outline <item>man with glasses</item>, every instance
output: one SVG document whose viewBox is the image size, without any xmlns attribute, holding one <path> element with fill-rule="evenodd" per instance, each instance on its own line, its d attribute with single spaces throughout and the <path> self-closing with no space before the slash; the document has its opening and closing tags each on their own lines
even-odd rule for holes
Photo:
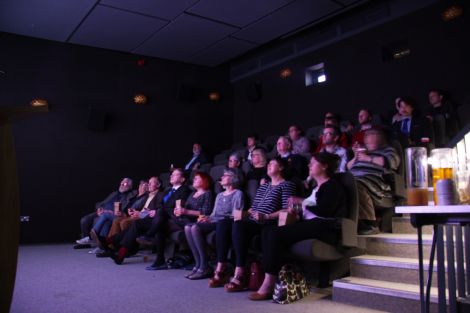
<svg viewBox="0 0 470 313">
<path fill-rule="evenodd" d="M 340 132 L 339 128 L 331 125 L 328 125 L 324 128 L 322 138 L 323 136 L 323 146 L 319 152 L 327 152 L 335 154 L 340 157 L 340 163 L 338 166 L 338 172 L 346 172 L 346 167 L 348 160 L 347 151 L 345 148 L 338 146 L 338 141 L 340 136 Z"/>
</svg>

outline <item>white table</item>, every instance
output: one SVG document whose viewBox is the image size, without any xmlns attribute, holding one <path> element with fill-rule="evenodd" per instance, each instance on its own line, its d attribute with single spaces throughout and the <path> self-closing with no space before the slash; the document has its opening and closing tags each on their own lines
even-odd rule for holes
<svg viewBox="0 0 470 313">
<path fill-rule="evenodd" d="M 455 250 L 454 249 L 454 234 L 453 227 L 445 227 L 446 233 L 447 263 L 447 270 L 450 312 L 457 312 L 457 301 L 456 284 L 458 288 L 458 297 L 465 298 L 470 292 L 470 228 L 466 225 L 470 225 L 470 205 L 451 205 L 441 206 L 402 206 L 394 208 L 396 213 L 406 214 L 410 214 L 412 225 L 417 228 L 418 238 L 419 269 L 421 312 L 429 312 L 429 299 L 433 268 L 434 255 L 437 245 L 438 279 L 438 288 L 439 310 L 440 313 L 446 312 L 446 283 L 445 278 L 446 272 L 444 264 L 444 246 L 443 225 L 459 225 L 455 229 Z M 434 230 L 428 272 L 428 278 L 426 286 L 426 295 L 424 291 L 424 275 L 423 260 L 422 237 L 422 225 L 433 225 Z M 464 230 L 465 242 L 462 239 L 462 226 L 465 226 Z M 457 272 L 455 266 L 454 250 L 456 252 L 457 266 Z M 466 264 L 464 269 L 464 251 Z"/>
</svg>

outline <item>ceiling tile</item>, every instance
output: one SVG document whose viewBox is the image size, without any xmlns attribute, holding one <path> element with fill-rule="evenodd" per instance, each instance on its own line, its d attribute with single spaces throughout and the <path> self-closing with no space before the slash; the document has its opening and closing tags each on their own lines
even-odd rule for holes
<svg viewBox="0 0 470 313">
<path fill-rule="evenodd" d="M 65 41 L 72 32 L 95 4 L 97 0 L 43 0 L 39 1 L 21 0 L 2 0 L 0 3 L 0 31 L 8 32 L 28 36 L 59 41 Z"/>
<path fill-rule="evenodd" d="M 78 29 L 69 42 L 122 51 L 131 51 L 135 48 L 156 31 L 168 23 L 163 20 L 103 6 L 97 6 Z"/>
<path fill-rule="evenodd" d="M 150 39 L 133 52 L 141 54 L 170 59 L 172 60 L 185 61 L 192 55 L 226 37 L 237 30 L 236 28 L 189 15 L 183 14 L 159 31 Z"/>
<path fill-rule="evenodd" d="M 108 5 L 111 6 L 136 12 L 169 20 L 173 19 L 184 12 L 188 8 L 198 1 L 196 0 L 146 0 L 101 0 L 100 4 Z"/>
<path fill-rule="evenodd" d="M 224 39 L 212 46 L 199 52 L 195 56 L 191 58 L 191 63 L 209 66 L 216 66 L 222 64 L 222 63 L 242 54 L 247 51 L 256 47 L 257 45 L 241 40 L 229 37 Z"/>
<path fill-rule="evenodd" d="M 341 9 L 341 6 L 329 0 L 318 0 L 314 1 L 310 0 L 299 0 L 286 6 L 270 15 L 247 27 L 234 34 L 233 37 L 234 37 L 262 44 L 288 33 L 311 22 L 312 22 L 332 13 L 337 10 Z"/>
<path fill-rule="evenodd" d="M 243 27 L 259 19 L 277 9 L 293 1 L 294 0 L 259 0 L 255 1 L 251 0 L 239 0 L 235 1 L 231 0 L 202 0 L 188 10 L 188 12 L 192 13 L 239 27 Z"/>
</svg>

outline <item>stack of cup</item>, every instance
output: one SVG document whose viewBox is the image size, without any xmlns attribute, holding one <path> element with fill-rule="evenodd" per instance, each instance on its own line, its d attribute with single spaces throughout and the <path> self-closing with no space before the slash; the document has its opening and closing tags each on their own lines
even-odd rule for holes
<svg viewBox="0 0 470 313">
<path fill-rule="evenodd" d="M 436 183 L 436 194 L 438 202 L 438 205 L 452 205 L 456 204 L 456 197 L 454 181 L 451 179 L 439 179 Z"/>
</svg>

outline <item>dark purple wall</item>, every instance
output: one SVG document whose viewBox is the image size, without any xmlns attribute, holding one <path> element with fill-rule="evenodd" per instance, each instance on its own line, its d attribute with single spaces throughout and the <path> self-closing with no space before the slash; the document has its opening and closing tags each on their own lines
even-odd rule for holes
<svg viewBox="0 0 470 313">
<path fill-rule="evenodd" d="M 14 131 L 21 196 L 21 215 L 31 215 L 30 223 L 22 224 L 22 242 L 65 241 L 75 239 L 79 233 L 79 220 L 81 216 L 92 211 L 96 202 L 101 200 L 111 191 L 117 187 L 122 177 L 129 176 L 136 179 L 145 178 L 167 171 L 171 163 L 181 166 L 190 158 L 193 141 L 199 141 L 210 151 L 220 151 L 230 145 L 232 134 L 232 114 L 231 89 L 226 68 L 215 69 L 149 58 L 144 67 L 137 67 L 137 56 L 106 50 L 63 44 L 0 33 L 0 51 L 1 69 L 7 73 L 0 78 L 0 105 L 27 105 L 33 98 L 40 97 L 47 99 L 50 105 L 50 113 L 25 118 L 14 123 Z M 104 132 L 92 132 L 87 126 L 90 105 L 108 113 L 110 120 Z M 193 102 L 178 101 L 176 95 L 179 82 L 198 88 L 199 94 Z M 224 95 L 222 101 L 213 104 L 207 100 L 207 92 L 214 87 Z M 139 92 L 146 94 L 151 101 L 147 106 L 133 105 L 133 95 Z"/>
<path fill-rule="evenodd" d="M 357 112 L 360 107 L 367 107 L 379 113 L 387 113 L 394 108 L 394 99 L 400 95 L 409 95 L 416 99 L 423 110 L 427 104 L 427 89 L 436 87 L 450 91 L 456 102 L 463 105 L 459 108 L 462 120 L 466 122 L 470 116 L 470 93 L 468 74 L 470 70 L 470 42 L 467 38 L 470 30 L 470 20 L 467 10 L 461 18 L 445 23 L 440 16 L 443 5 L 438 4 L 387 23 L 316 51 L 307 55 L 259 73 L 234 84 L 234 140 L 239 140 L 252 131 L 257 131 L 262 137 L 286 131 L 289 124 L 296 123 L 307 129 L 320 123 L 324 113 L 328 110 L 340 113 L 344 118 L 356 121 Z M 325 63 L 328 80 L 325 85 L 316 87 L 304 87 L 304 69 L 320 62 Z M 382 62 L 382 47 L 401 40 L 407 40 L 412 54 L 407 57 L 389 62 Z M 246 96 L 246 87 L 253 82 L 260 82 L 263 87 L 263 99 L 258 102 L 250 102 Z M 279 77 L 279 70 L 287 66 L 293 70 L 293 76 L 284 80 Z"/>
</svg>

